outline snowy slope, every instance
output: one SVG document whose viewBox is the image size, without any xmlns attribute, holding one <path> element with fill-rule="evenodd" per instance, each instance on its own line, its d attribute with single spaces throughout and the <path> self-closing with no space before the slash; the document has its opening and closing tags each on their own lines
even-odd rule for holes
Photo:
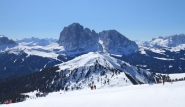
<svg viewBox="0 0 185 107">
<path fill-rule="evenodd" d="M 137 67 L 132 66 L 125 62 L 114 58 L 108 55 L 96 52 L 90 52 L 90 53 L 79 56 L 67 62 L 57 65 L 60 69 L 58 70 L 57 71 L 61 77 L 58 81 L 56 78 L 58 84 L 63 78 L 68 80 L 66 81 L 70 81 L 70 83 L 62 84 L 64 85 L 70 89 L 72 89 L 77 86 L 81 88 L 86 88 L 90 86 L 91 85 L 96 84 L 98 88 L 103 87 L 110 87 L 119 85 L 122 86 L 134 84 L 147 83 L 154 82 L 151 73 L 145 70 L 136 68 Z"/>
<path fill-rule="evenodd" d="M 140 69 L 129 64 L 125 62 L 114 58 L 106 54 L 104 54 L 96 52 L 89 52 L 91 53 L 84 54 L 73 59 L 54 66 L 50 68 L 43 69 L 42 71 L 38 72 L 16 79 L 13 80 L 3 84 L 0 88 L 0 93 L 3 93 L 4 97 L 9 96 L 11 97 L 10 92 L 12 92 L 17 91 L 21 93 L 24 92 L 28 92 L 36 90 L 38 90 L 41 92 L 55 92 L 61 90 L 69 91 L 76 90 L 85 89 L 89 89 L 92 85 L 96 85 L 98 89 L 102 88 L 113 87 L 122 86 L 126 86 L 136 84 L 151 83 L 155 83 L 154 74 L 142 69 Z M 9 87 L 9 86 L 13 86 L 14 87 Z"/>
<path fill-rule="evenodd" d="M 172 80 L 179 79 L 183 79 L 181 78 L 185 79 L 185 73 L 179 73 L 175 74 L 169 74 L 170 79 L 174 79 Z"/>
<path fill-rule="evenodd" d="M 19 44 L 17 47 L 12 48 L 8 50 L 9 49 L 5 50 L 9 52 L 9 53 L 18 54 L 22 51 L 23 51 L 27 54 L 29 55 L 27 56 L 32 55 L 38 56 L 42 57 L 46 57 L 49 58 L 56 59 L 59 54 L 56 54 L 58 53 L 53 50 L 63 50 L 63 47 L 59 46 L 56 42 L 57 40 L 50 38 L 41 39 L 33 37 L 31 38 L 26 38 L 18 40 L 15 41 Z"/>
<path fill-rule="evenodd" d="M 17 55 L 22 51 L 28 54 L 29 55 L 33 55 L 42 57 L 46 57 L 54 59 L 56 59 L 56 58 L 60 53 L 61 50 L 63 50 L 63 47 L 58 45 L 57 43 L 52 43 L 52 44 L 45 46 L 37 46 L 39 45 L 33 46 L 28 46 L 20 44 L 16 47 L 6 50 L 4 51 L 7 51 L 9 53 L 17 54 Z"/>
<path fill-rule="evenodd" d="M 174 82 L 173 84 L 167 83 L 165 85 L 159 84 L 151 85 L 145 84 L 147 85 L 141 85 L 122 87 L 107 88 L 103 89 L 92 90 L 88 89 L 84 90 L 69 92 L 56 92 L 52 93 L 45 97 L 33 99 L 27 99 L 27 101 L 21 103 L 17 103 L 6 105 L 1 105 L 1 107 L 53 107 L 59 107 L 63 106 L 68 107 L 116 107 L 166 107 L 185 107 L 185 101 L 184 103 L 185 96 L 184 92 L 185 88 L 185 82 L 183 81 L 181 82 Z M 34 93 L 29 93 L 29 95 L 33 94 Z"/>
<path fill-rule="evenodd" d="M 11 45 L 13 44 L 7 45 L 0 45 L 0 53 L 6 53 L 18 55 L 23 52 L 29 55 L 27 56 L 28 58 L 30 54 L 31 55 L 39 56 L 41 57 L 48 58 L 57 59 L 58 56 L 62 54 L 64 50 L 63 46 L 59 46 L 58 43 L 55 42 L 58 40 L 50 38 L 41 39 L 33 37 L 31 38 L 25 38 L 18 40 L 16 40 L 17 44 L 18 45 Z"/>
<path fill-rule="evenodd" d="M 32 45 L 28 44 L 30 45 L 20 42 L 22 43 L 20 43 L 16 46 L 12 45 L 14 46 L 9 45 L 9 48 L 6 46 L 0 46 L 0 48 L 2 47 L 2 51 L 1 49 L 0 53 L 6 53 L 18 55 L 23 52 L 27 54 L 28 54 L 27 58 L 30 55 L 33 55 L 42 57 L 46 58 L 57 59 L 57 58 L 59 55 L 63 55 L 64 51 L 63 53 L 64 49 L 63 46 L 60 46 L 56 43 L 50 43 L 50 44 L 46 46 Z"/>
</svg>

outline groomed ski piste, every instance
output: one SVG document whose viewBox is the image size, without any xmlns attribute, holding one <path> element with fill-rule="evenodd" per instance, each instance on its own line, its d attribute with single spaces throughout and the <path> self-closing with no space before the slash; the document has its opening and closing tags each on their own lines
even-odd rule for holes
<svg viewBox="0 0 185 107">
<path fill-rule="evenodd" d="M 63 92 L 64 91 L 50 93 L 50 94 L 45 97 L 34 98 L 33 97 L 35 97 L 35 92 L 30 93 L 26 93 L 31 96 L 32 95 L 32 98 L 28 98 L 26 101 L 18 103 L 14 103 L 6 105 L 1 105 L 1 107 L 185 107 L 185 103 L 184 98 L 185 100 L 185 81 L 181 81 L 177 82 L 161 84 L 154 84 L 134 85 L 118 87 L 112 87 L 93 90 L 87 89 L 73 91 Z"/>
</svg>

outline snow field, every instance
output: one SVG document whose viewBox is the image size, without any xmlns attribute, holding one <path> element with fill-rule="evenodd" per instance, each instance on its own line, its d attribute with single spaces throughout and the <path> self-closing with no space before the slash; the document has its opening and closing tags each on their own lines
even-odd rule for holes
<svg viewBox="0 0 185 107">
<path fill-rule="evenodd" d="M 176 80 L 174 79 L 178 79 L 185 78 L 185 73 L 180 73 L 176 74 L 169 74 L 170 78 Z"/>
<path fill-rule="evenodd" d="M 62 92 L 57 92 L 51 93 L 46 97 L 39 98 L 35 99 L 28 99 L 24 102 L 11 104 L 7 105 L 1 105 L 1 107 L 53 107 L 83 107 L 185 107 L 185 101 L 184 103 L 185 96 L 184 91 L 185 93 L 185 81 L 180 81 L 182 82 L 167 83 L 164 85 L 160 84 L 150 85 L 147 84 L 143 85 L 135 85 L 123 87 L 116 87 L 101 89 L 94 90 L 86 89 L 78 91 Z"/>
</svg>

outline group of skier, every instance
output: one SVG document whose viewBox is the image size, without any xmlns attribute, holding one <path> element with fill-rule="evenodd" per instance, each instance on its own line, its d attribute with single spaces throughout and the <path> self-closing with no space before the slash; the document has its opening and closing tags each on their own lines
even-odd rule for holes
<svg viewBox="0 0 185 107">
<path fill-rule="evenodd" d="M 10 100 L 6 100 L 5 103 L 6 104 L 11 104 L 12 103 L 12 99 L 8 99 Z"/>
<path fill-rule="evenodd" d="M 91 91 L 92 90 L 96 89 L 96 85 L 92 85 L 91 87 Z"/>
</svg>

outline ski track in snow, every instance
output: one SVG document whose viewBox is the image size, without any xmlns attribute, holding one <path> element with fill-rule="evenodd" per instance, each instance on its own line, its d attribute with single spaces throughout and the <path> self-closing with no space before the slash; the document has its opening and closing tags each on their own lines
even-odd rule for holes
<svg viewBox="0 0 185 107">
<path fill-rule="evenodd" d="M 185 101 L 184 103 L 185 95 L 184 93 L 185 89 L 185 81 L 180 81 L 182 82 L 174 82 L 173 84 L 169 83 L 165 83 L 165 85 L 160 84 L 150 85 L 146 84 L 144 85 L 140 85 L 121 87 L 117 87 L 102 89 L 93 90 L 87 89 L 75 91 L 66 92 L 64 93 L 63 91 L 59 92 L 50 93 L 48 96 L 40 98 L 34 99 L 28 99 L 25 101 L 20 103 L 16 103 L 7 105 L 1 105 L 1 107 L 53 107 L 185 107 Z"/>
</svg>

